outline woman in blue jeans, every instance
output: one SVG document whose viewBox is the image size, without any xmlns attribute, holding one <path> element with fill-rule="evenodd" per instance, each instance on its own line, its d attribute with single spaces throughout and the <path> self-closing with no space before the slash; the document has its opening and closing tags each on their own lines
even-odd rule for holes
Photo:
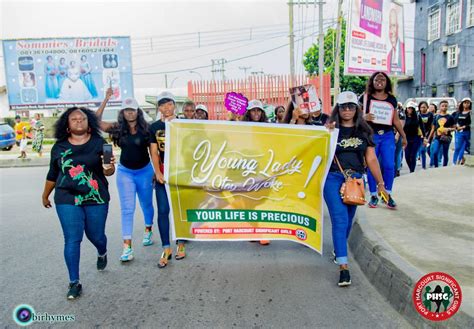
<svg viewBox="0 0 474 329">
<path fill-rule="evenodd" d="M 454 120 L 456 125 L 455 142 L 455 147 L 453 159 L 453 164 L 461 164 L 466 148 L 469 144 L 471 136 L 471 132 L 470 128 L 471 122 L 471 117 L 472 103 L 470 98 L 464 98 L 461 102 L 459 106 L 458 110 L 454 116 Z"/>
<path fill-rule="evenodd" d="M 117 186 L 120 200 L 123 244 L 123 250 L 120 259 L 122 263 L 131 261 L 134 257 L 132 242 L 134 215 L 136 207 L 136 196 L 138 196 L 145 222 L 145 231 L 143 237 L 143 246 L 153 245 L 152 236 L 152 231 L 154 211 L 153 206 L 153 168 L 150 161 L 149 150 L 150 140 L 149 127 L 144 117 L 143 112 L 134 98 L 128 98 L 122 101 L 122 109 L 118 114 L 117 122 L 100 122 L 102 130 L 110 133 L 113 143 L 121 148 L 121 153 L 117 171 Z M 110 87 L 106 93 L 106 97 L 96 114 L 100 121 L 107 102 L 113 94 Z"/>
<path fill-rule="evenodd" d="M 163 92 L 157 96 L 157 109 L 160 114 L 160 119 L 153 123 L 150 127 L 151 140 L 150 142 L 151 156 L 154 168 L 155 188 L 158 211 L 158 223 L 163 250 L 158 265 L 159 268 L 165 268 L 172 257 L 172 251 L 170 246 L 169 227 L 169 217 L 170 209 L 165 187 L 164 174 L 165 144 L 166 121 L 170 121 L 176 118 L 175 111 L 175 102 L 174 95 L 168 92 Z M 184 241 L 177 240 L 177 249 L 175 259 L 180 260 L 186 257 Z"/>
<path fill-rule="evenodd" d="M 448 103 L 446 100 L 442 100 L 439 104 L 440 114 L 435 117 L 433 126 L 430 135 L 430 139 L 433 138 L 432 149 L 431 153 L 434 155 L 433 160 L 434 166 L 437 168 L 439 164 L 439 152 L 442 148 L 443 160 L 443 166 L 447 166 L 449 159 L 449 148 L 452 138 L 451 133 L 456 129 L 453 117 L 447 113 L 448 107 Z"/>
<path fill-rule="evenodd" d="M 396 144 L 395 140 L 394 129 L 399 133 L 399 137 L 402 141 L 402 147 L 405 148 L 407 144 L 407 139 L 396 110 L 397 106 L 397 101 L 393 94 L 391 81 L 385 72 L 375 72 L 368 80 L 365 94 L 360 97 L 359 101 L 363 106 L 364 117 L 374 132 L 373 139 L 375 146 L 375 151 L 381 165 L 383 178 L 385 184 L 385 188 L 389 194 L 388 199 L 383 201 L 389 209 L 395 209 L 397 205 L 392 196 L 392 192 L 395 173 L 395 152 Z M 367 175 L 371 197 L 369 203 L 369 208 L 377 208 L 379 201 L 377 191 L 375 178 L 369 167 Z"/>
<path fill-rule="evenodd" d="M 69 285 L 67 296 L 69 300 L 78 298 L 82 291 L 79 274 L 80 248 L 84 233 L 91 243 L 96 247 L 98 255 L 96 267 L 100 271 L 104 270 L 107 264 L 107 238 L 105 234 L 105 225 L 108 212 L 109 196 L 107 179 L 105 177 L 113 174 L 115 170 L 113 157 L 110 164 L 104 164 L 102 160 L 103 145 L 106 143 L 100 134 L 99 124 L 94 112 L 88 109 L 73 107 L 65 111 L 58 120 L 55 127 L 55 136 L 57 140 L 52 149 L 49 171 L 47 175 L 42 198 L 43 205 L 47 208 L 52 207 L 49 197 L 52 191 L 55 190 L 54 200 L 64 236 L 64 256 L 69 274 Z"/>
<path fill-rule="evenodd" d="M 384 199 L 388 197 L 375 151 L 375 147 L 372 130 L 364 119 L 362 111 L 358 105 L 357 97 L 353 92 L 347 91 L 339 94 L 336 105 L 333 110 L 329 122 L 329 126 L 339 128 L 338 141 L 335 156 L 346 175 L 358 178 L 362 177 L 366 170 L 365 163 L 373 174 L 379 194 L 383 194 Z M 351 281 L 348 264 L 347 242 L 351 229 L 357 206 L 344 204 L 340 194 L 341 185 L 346 181 L 337 162 L 333 161 L 324 186 L 324 198 L 328 208 L 332 224 L 332 235 L 336 260 L 340 268 L 340 276 L 338 285 L 342 287 L 350 285 Z"/>
</svg>

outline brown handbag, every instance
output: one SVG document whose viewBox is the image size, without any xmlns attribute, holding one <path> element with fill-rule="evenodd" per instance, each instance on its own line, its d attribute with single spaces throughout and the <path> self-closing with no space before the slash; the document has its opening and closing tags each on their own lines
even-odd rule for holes
<svg viewBox="0 0 474 329">
<path fill-rule="evenodd" d="M 345 180 L 340 189 L 340 193 L 343 203 L 349 205 L 365 205 L 366 202 L 365 197 L 364 182 L 362 178 L 353 178 L 345 171 L 343 169 L 336 155 L 335 160 L 341 172 L 344 176 Z"/>
</svg>

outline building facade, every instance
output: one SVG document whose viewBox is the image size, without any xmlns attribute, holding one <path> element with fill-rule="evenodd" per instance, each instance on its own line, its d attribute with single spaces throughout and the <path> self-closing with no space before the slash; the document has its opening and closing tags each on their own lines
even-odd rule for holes
<svg viewBox="0 0 474 329">
<path fill-rule="evenodd" d="M 397 96 L 402 101 L 410 97 L 455 97 L 458 101 L 465 97 L 474 97 L 474 0 L 422 0 L 416 2 L 414 45 L 414 75 L 412 79 L 398 82 Z"/>
</svg>

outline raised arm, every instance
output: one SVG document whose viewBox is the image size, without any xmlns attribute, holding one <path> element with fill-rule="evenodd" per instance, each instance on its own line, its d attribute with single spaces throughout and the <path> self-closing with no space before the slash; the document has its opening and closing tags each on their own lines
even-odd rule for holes
<svg viewBox="0 0 474 329">
<path fill-rule="evenodd" d="M 96 115 L 99 120 L 99 122 L 101 130 L 102 130 L 107 132 L 114 124 L 115 123 L 106 122 L 102 121 L 102 116 L 106 106 L 108 102 L 113 94 L 113 92 L 112 88 L 108 88 L 104 99 L 103 101 L 96 112 Z"/>
</svg>

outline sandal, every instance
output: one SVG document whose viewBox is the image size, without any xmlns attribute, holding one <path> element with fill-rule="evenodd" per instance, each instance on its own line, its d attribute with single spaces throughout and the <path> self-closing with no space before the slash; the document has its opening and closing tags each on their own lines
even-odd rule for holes
<svg viewBox="0 0 474 329">
<path fill-rule="evenodd" d="M 159 261 L 158 266 L 159 268 L 163 268 L 167 266 L 168 264 L 168 259 L 169 261 L 172 257 L 172 252 L 170 248 L 166 248 L 163 252 Z"/>
<path fill-rule="evenodd" d="M 185 248 L 185 244 L 183 243 L 178 243 L 177 249 L 175 257 L 176 260 L 180 260 L 186 257 Z"/>
</svg>

